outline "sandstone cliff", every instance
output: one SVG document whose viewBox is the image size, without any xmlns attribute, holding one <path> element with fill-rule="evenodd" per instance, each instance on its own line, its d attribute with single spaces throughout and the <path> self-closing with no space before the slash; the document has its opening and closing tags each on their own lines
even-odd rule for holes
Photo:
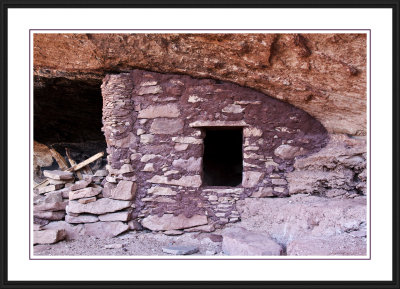
<svg viewBox="0 0 400 289">
<path fill-rule="evenodd" d="M 366 35 L 362 34 L 263 34 L 258 34 L 34 34 L 34 65 L 35 87 L 39 88 L 45 86 L 52 79 L 63 79 L 67 81 L 79 81 L 88 87 L 99 87 L 106 73 L 117 73 L 137 68 L 159 72 L 184 74 L 200 78 L 210 78 L 228 81 L 255 89 L 273 97 L 290 103 L 306 111 L 319 120 L 330 133 L 344 133 L 352 135 L 366 135 Z"/>
</svg>

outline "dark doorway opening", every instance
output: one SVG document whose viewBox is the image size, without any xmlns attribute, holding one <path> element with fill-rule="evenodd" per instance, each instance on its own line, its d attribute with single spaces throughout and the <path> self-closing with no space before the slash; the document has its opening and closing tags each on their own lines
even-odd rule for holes
<svg viewBox="0 0 400 289">
<path fill-rule="evenodd" d="M 204 150 L 203 163 L 203 185 L 208 186 L 232 186 L 232 187 L 240 185 L 242 181 L 243 164 L 242 147 L 242 128 L 205 128 Z"/>
</svg>

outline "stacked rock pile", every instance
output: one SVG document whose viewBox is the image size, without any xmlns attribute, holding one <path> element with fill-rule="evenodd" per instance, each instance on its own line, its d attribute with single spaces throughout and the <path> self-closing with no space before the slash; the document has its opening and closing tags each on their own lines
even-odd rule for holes
<svg viewBox="0 0 400 289">
<path fill-rule="evenodd" d="M 57 223 L 53 221 L 65 221 L 72 224 L 79 223 L 93 222 L 95 217 L 80 216 L 73 213 L 66 214 L 66 209 L 70 201 L 75 201 L 81 204 L 87 204 L 91 202 L 95 202 L 97 198 L 101 198 L 102 187 L 101 184 L 108 173 L 106 170 L 99 170 L 93 175 L 82 175 L 82 179 L 75 182 L 75 178 L 72 172 L 57 170 L 50 171 L 46 169 L 43 173 L 47 180 L 47 185 L 38 188 L 34 190 L 33 204 L 34 228 L 34 244 L 47 244 L 57 242 L 66 238 L 68 233 L 63 228 L 55 226 L 50 229 L 43 230 L 50 222 Z M 97 216 L 94 221 L 98 221 Z"/>
</svg>

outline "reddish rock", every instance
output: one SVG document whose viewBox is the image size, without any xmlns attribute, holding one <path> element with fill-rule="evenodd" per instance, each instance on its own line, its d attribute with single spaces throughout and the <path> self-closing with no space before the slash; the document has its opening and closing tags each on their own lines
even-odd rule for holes
<svg viewBox="0 0 400 289">
<path fill-rule="evenodd" d="M 125 200 L 133 200 L 133 197 L 134 199 L 136 193 L 137 187 L 136 183 L 131 181 L 127 181 L 121 180 L 118 184 L 114 189 L 111 189 L 110 193 L 103 193 L 104 196 L 110 198 L 110 199 Z"/>
<path fill-rule="evenodd" d="M 70 34 L 42 33 L 34 36 L 34 75 L 51 78 L 60 77 L 90 81 L 100 81 L 108 71 L 122 72 L 132 67 L 166 73 L 183 73 L 196 77 L 224 80 L 256 89 L 271 96 L 288 102 L 308 112 L 322 122 L 329 132 L 356 134 L 366 134 L 366 59 L 366 34 L 335 34 L 331 33 L 293 34 L 265 34 L 261 33 L 247 34 L 150 34 L 133 33 L 129 34 Z M 153 93 L 157 91 L 157 85 L 142 88 L 141 93 Z"/>
</svg>

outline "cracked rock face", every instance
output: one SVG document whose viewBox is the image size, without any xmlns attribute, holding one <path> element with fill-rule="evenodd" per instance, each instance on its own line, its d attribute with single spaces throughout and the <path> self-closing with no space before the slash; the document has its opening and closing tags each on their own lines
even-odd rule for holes
<svg viewBox="0 0 400 289">
<path fill-rule="evenodd" d="M 286 101 L 306 111 L 319 120 L 330 133 L 346 133 L 352 135 L 366 135 L 366 34 L 360 34 L 35 34 L 34 39 L 34 64 L 35 90 L 41 88 L 51 79 L 70 81 L 80 81 L 92 87 L 99 87 L 104 76 L 111 71 L 115 73 L 122 72 L 135 68 L 160 72 L 184 74 L 199 78 L 210 78 L 227 81 L 255 89 L 273 97 Z M 142 87 L 141 93 L 146 94 L 159 93 L 150 85 Z M 172 95 L 179 94 L 179 86 L 168 92 Z M 233 111 L 238 108 L 228 107 Z"/>
</svg>

